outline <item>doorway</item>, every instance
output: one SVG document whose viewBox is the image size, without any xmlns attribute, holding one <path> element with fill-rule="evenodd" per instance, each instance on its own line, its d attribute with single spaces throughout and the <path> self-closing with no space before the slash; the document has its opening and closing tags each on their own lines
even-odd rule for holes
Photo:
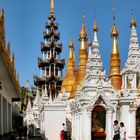
<svg viewBox="0 0 140 140">
<path fill-rule="evenodd" d="M 105 132 L 106 118 L 106 111 L 104 107 L 102 106 L 95 106 L 92 111 L 91 126 L 91 140 L 105 140 L 106 136 Z"/>
</svg>

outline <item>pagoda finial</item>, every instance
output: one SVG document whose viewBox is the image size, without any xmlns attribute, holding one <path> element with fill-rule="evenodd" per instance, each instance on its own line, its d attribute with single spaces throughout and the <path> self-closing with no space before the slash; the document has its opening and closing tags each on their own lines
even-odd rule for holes
<svg viewBox="0 0 140 140">
<path fill-rule="evenodd" d="M 73 43 L 72 39 L 70 39 L 69 46 L 70 50 L 69 55 L 69 59 L 74 59 L 73 56 Z"/>
<path fill-rule="evenodd" d="M 0 18 L 1 20 L 4 16 L 4 10 L 3 8 L 0 12 Z"/>
<path fill-rule="evenodd" d="M 109 78 L 111 79 L 111 83 L 114 88 L 114 89 L 119 90 L 121 89 L 122 81 L 122 77 L 120 73 L 120 60 L 118 46 L 117 41 L 118 31 L 116 26 L 115 11 L 113 17 L 114 21 L 114 22 L 111 33 L 111 36 L 113 39 L 112 49 L 110 61 L 110 74 Z M 116 9 L 114 8 L 113 8 L 114 10 Z"/>
<path fill-rule="evenodd" d="M 115 4 L 115 0 L 112 0 L 112 6 L 113 20 L 113 26 L 111 34 L 112 37 L 116 37 L 116 39 L 118 35 L 118 31 L 116 25 L 116 18 L 115 13 L 116 9 Z"/>
<path fill-rule="evenodd" d="M 96 21 L 97 20 L 94 21 L 93 32 L 98 32 L 98 27 Z"/>
<path fill-rule="evenodd" d="M 134 16 L 133 9 L 131 9 L 131 15 L 132 19 L 131 17 L 130 27 L 135 26 L 136 28 L 136 22 L 133 16 Z"/>
<path fill-rule="evenodd" d="M 80 37 L 79 39 L 81 43 L 80 43 L 79 58 L 78 70 L 77 71 L 76 80 L 78 85 L 82 85 L 81 84 L 85 76 L 86 71 L 86 67 L 88 55 L 87 50 L 86 39 L 87 41 L 87 35 L 85 25 L 83 20 L 82 25 L 81 31 L 80 33 Z M 83 19 L 85 17 L 84 15 Z"/>
<path fill-rule="evenodd" d="M 79 37 L 80 40 L 84 39 L 85 41 L 87 39 L 87 35 L 85 26 L 84 22 L 86 15 L 83 14 L 82 17 L 82 26 Z"/>
<path fill-rule="evenodd" d="M 116 24 L 116 20 L 115 11 L 116 11 L 115 0 L 112 0 L 112 8 L 113 18 L 114 26 Z"/>
<path fill-rule="evenodd" d="M 54 15 L 54 0 L 51 0 L 50 10 L 50 14 L 53 15 Z"/>
<path fill-rule="evenodd" d="M 74 46 L 72 40 L 72 38 L 70 38 L 69 47 L 70 48 L 69 52 L 68 63 L 65 77 L 62 83 L 61 90 L 62 93 L 65 89 L 66 92 L 71 92 L 72 90 L 72 88 L 74 84 L 76 79 L 75 70 L 75 63 L 74 50 Z"/>
<path fill-rule="evenodd" d="M 94 20 L 96 20 L 96 0 L 94 0 Z"/>
</svg>

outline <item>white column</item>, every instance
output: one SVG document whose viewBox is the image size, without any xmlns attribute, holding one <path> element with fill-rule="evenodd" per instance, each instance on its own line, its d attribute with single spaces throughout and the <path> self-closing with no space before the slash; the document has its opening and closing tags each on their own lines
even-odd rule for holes
<svg viewBox="0 0 140 140">
<path fill-rule="evenodd" d="M 74 139 L 76 139 L 76 115 L 74 115 Z"/>
<path fill-rule="evenodd" d="M 107 110 L 106 115 L 106 140 L 112 140 L 113 138 L 113 110 L 111 109 L 109 110 Z"/>
<path fill-rule="evenodd" d="M 82 114 L 80 114 L 80 120 L 79 118 L 80 122 L 80 130 L 79 131 L 81 132 L 79 133 L 80 135 L 79 139 L 82 140 Z"/>
<path fill-rule="evenodd" d="M 74 120 L 74 115 L 72 115 L 72 126 L 71 124 L 72 128 L 72 140 L 74 137 L 75 128 L 74 123 L 75 123 Z"/>
<path fill-rule="evenodd" d="M 124 78 L 125 80 L 125 75 L 122 75 L 122 88 L 124 88 L 124 84 L 125 85 L 124 83 L 125 81 Z"/>
<path fill-rule="evenodd" d="M 125 82 L 124 87 L 127 88 L 127 75 L 125 73 L 125 77 L 124 82 Z"/>
<path fill-rule="evenodd" d="M 136 72 L 134 75 L 134 87 L 136 90 L 137 86 L 137 81 Z"/>
<path fill-rule="evenodd" d="M 58 72 L 60 78 L 61 76 L 61 71 L 59 67 Z"/>
<path fill-rule="evenodd" d="M 78 120 L 78 114 L 76 114 L 76 140 L 78 140 L 78 133 L 79 129 Z"/>
<path fill-rule="evenodd" d="M 129 131 L 130 121 L 130 115 L 129 108 L 130 110 L 129 104 L 126 104 L 126 100 L 124 100 L 124 102 L 123 100 L 121 104 L 120 102 L 121 111 L 120 109 L 121 114 L 120 117 L 120 122 L 123 122 L 125 126 L 126 130 L 126 139 L 129 140 L 128 137 L 129 133 L 128 135 Z"/>
<path fill-rule="evenodd" d="M 136 140 L 136 108 L 130 108 L 130 118 L 129 131 L 128 137 L 132 140 Z"/>
<path fill-rule="evenodd" d="M 82 117 L 82 127 L 81 125 L 82 129 L 82 133 L 81 131 L 82 136 L 82 140 L 91 140 L 91 112 L 83 112 Z"/>
<path fill-rule="evenodd" d="M 58 78 L 60 73 L 59 72 L 59 70 L 60 68 L 58 66 Z"/>
<path fill-rule="evenodd" d="M 77 138 L 78 136 L 77 140 L 80 140 L 80 115 L 79 113 L 77 117 L 78 121 L 78 129 L 77 127 L 78 131 L 78 135 Z"/>
</svg>

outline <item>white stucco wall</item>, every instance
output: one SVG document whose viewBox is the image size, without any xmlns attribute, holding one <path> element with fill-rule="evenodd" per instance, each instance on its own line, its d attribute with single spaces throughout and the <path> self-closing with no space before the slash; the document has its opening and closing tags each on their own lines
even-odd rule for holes
<svg viewBox="0 0 140 140">
<path fill-rule="evenodd" d="M 11 100 L 13 96 L 14 98 L 18 97 L 17 93 L 12 80 L 11 77 L 11 76 L 3 60 L 2 55 L 0 52 L 0 80 L 2 84 L 2 92 L 1 92 L 3 97 L 11 104 L 12 100 Z M 1 52 L 1 48 L 0 50 Z"/>
<path fill-rule="evenodd" d="M 44 111 L 45 109 L 44 116 L 44 120 L 45 118 L 44 122 L 45 136 L 46 140 L 60 140 L 60 132 L 62 129 L 62 123 L 65 123 L 66 125 L 66 106 L 64 105 L 47 105 L 46 107 L 45 105 Z"/>
</svg>

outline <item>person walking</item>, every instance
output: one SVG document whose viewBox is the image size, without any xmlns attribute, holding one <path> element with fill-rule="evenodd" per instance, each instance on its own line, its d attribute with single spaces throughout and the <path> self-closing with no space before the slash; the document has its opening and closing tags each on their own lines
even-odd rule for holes
<svg viewBox="0 0 140 140">
<path fill-rule="evenodd" d="M 116 120 L 115 119 L 114 124 L 113 126 L 114 132 L 113 140 L 119 140 L 120 134 L 119 133 L 119 129 L 120 129 L 118 124 L 118 120 Z"/>
<path fill-rule="evenodd" d="M 63 128 L 64 138 L 64 140 L 67 140 L 67 125 L 66 127 L 65 123 L 62 124 Z"/>
<path fill-rule="evenodd" d="M 123 122 L 120 122 L 120 140 L 126 140 L 126 130 Z"/>
</svg>

